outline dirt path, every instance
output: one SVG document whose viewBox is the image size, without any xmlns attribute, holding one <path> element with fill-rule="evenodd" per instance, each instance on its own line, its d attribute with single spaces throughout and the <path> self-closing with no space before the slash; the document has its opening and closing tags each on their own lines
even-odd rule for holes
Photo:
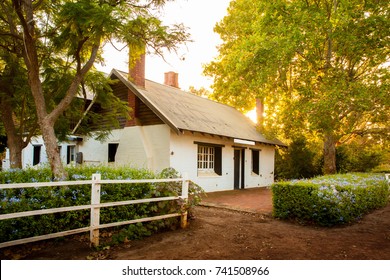
<svg viewBox="0 0 390 280">
<path fill-rule="evenodd" d="M 160 233 L 139 241 L 134 241 L 97 252 L 90 249 L 88 245 L 88 238 L 79 236 L 60 240 L 43 242 L 0 250 L 1 259 L 21 258 L 26 259 L 159 259 L 271 259 L 275 260 L 300 259 L 381 259 L 390 260 L 390 204 L 387 207 L 376 211 L 364 217 L 362 221 L 351 226 L 332 228 L 319 228 L 275 220 L 268 215 L 253 214 L 210 207 L 199 207 L 195 209 L 196 219 L 190 221 L 188 229 Z"/>
</svg>

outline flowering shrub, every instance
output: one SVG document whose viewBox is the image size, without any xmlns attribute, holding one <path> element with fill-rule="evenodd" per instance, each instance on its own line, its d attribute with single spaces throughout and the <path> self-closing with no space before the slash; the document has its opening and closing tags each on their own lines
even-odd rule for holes
<svg viewBox="0 0 390 280">
<path fill-rule="evenodd" d="M 389 186 L 383 174 L 372 174 L 354 173 L 352 174 L 325 176 L 320 177 L 309 180 L 296 180 L 276 183 L 272 186 L 273 198 L 273 213 L 275 217 L 283 219 L 295 219 L 305 222 L 312 222 L 320 225 L 327 226 L 350 223 L 357 221 L 364 215 L 371 211 L 385 206 L 389 200 Z"/>
<path fill-rule="evenodd" d="M 0 214 L 81 205 L 90 205 L 91 187 L 89 183 L 85 185 L 54 187 L 30 188 L 0 190 Z M 90 220 L 90 210 L 79 210 L 67 212 L 4 220 L 0 220 L 0 243 L 12 240 L 89 226 Z M 181 195 L 181 182 L 166 183 L 108 184 L 101 186 L 101 203 L 108 202 L 142 199 L 154 197 L 177 196 Z M 102 208 L 100 212 L 100 223 L 102 224 L 179 212 L 183 210 L 183 205 L 174 201 L 163 201 L 163 202 L 139 204 Z M 89 166 L 71 167 L 67 169 L 68 181 L 90 180 L 93 173 L 100 173 L 102 179 L 142 179 L 165 178 L 176 178 L 180 177 L 176 171 L 169 169 L 157 174 L 144 170 L 134 169 L 126 167 Z M 145 223 L 140 223 L 116 228 L 117 234 L 112 238 L 119 242 L 126 239 L 133 239 L 149 235 L 164 228 L 174 228 L 180 223 L 178 218 L 173 218 Z M 49 168 L 42 169 L 12 170 L 5 172 L 0 172 L 0 184 L 30 182 L 45 182 L 50 181 L 51 173 Z M 189 194 L 190 198 L 185 210 L 191 210 L 191 206 L 198 204 L 200 199 L 200 195 L 204 190 L 190 182 Z"/>
</svg>

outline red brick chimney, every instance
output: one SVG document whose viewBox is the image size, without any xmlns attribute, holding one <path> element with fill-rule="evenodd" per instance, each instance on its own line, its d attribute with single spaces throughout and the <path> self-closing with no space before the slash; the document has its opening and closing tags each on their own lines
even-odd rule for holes
<svg viewBox="0 0 390 280">
<path fill-rule="evenodd" d="M 128 67 L 129 67 L 128 79 L 138 87 L 145 88 L 145 47 L 131 46 L 129 48 L 129 63 Z M 140 125 L 138 117 L 139 104 L 139 100 L 133 91 L 129 89 L 128 92 L 128 105 L 131 110 L 130 113 L 130 118 L 127 120 L 126 125 L 127 127 Z"/>
<path fill-rule="evenodd" d="M 256 99 L 256 114 L 258 125 L 262 126 L 264 121 L 264 106 L 263 99 L 257 98 Z"/>
<path fill-rule="evenodd" d="M 178 79 L 178 73 L 172 71 L 164 73 L 164 84 L 170 86 L 177 88 L 179 88 Z"/>
<path fill-rule="evenodd" d="M 137 50 L 137 48 L 133 49 L 133 53 L 131 48 L 130 46 L 129 53 L 129 80 L 135 84 L 135 85 L 140 87 L 145 88 L 145 49 Z"/>
</svg>

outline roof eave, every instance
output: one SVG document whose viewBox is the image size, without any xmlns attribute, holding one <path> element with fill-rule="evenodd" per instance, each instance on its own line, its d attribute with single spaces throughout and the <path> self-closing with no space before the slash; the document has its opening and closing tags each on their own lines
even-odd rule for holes
<svg viewBox="0 0 390 280">
<path fill-rule="evenodd" d="M 238 137 L 226 135 L 218 134 L 213 134 L 209 132 L 200 131 L 184 129 L 179 129 L 180 133 L 178 134 L 182 134 L 185 130 L 186 131 L 193 133 L 197 133 L 211 135 L 209 136 L 216 137 L 232 139 L 239 139 L 248 141 L 252 141 L 256 143 L 268 145 L 277 146 L 282 146 L 287 147 L 287 145 L 286 145 L 280 141 L 279 140 L 275 141 L 270 140 L 266 141 L 262 141 L 257 139 L 253 139 L 242 137 Z"/>
</svg>

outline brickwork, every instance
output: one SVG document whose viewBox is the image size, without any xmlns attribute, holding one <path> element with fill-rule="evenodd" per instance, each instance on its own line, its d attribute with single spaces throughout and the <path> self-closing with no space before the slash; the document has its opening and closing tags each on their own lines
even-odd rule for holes
<svg viewBox="0 0 390 280">
<path fill-rule="evenodd" d="M 131 108 L 130 116 L 130 120 L 129 118 L 126 123 L 126 127 L 135 126 L 137 125 L 136 115 L 137 107 L 137 98 L 134 93 L 130 90 L 128 90 L 128 104 L 129 108 Z"/>
<path fill-rule="evenodd" d="M 178 73 L 176 73 L 171 71 L 169 72 L 164 73 L 164 84 L 170 86 L 177 88 L 179 88 L 178 77 Z"/>
<path fill-rule="evenodd" d="M 134 65 L 130 66 L 129 69 L 129 78 L 133 83 L 139 87 L 145 88 L 145 54 L 142 54 L 139 58 L 135 60 Z"/>
</svg>

